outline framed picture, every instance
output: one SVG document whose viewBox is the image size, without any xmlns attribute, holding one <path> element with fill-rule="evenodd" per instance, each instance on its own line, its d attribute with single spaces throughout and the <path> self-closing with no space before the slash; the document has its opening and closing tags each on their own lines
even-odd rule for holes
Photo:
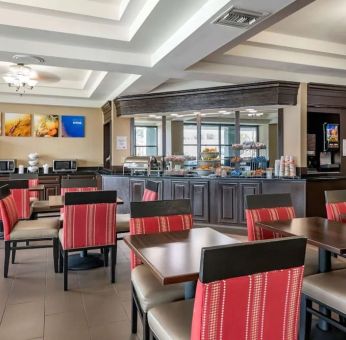
<svg viewBox="0 0 346 340">
<path fill-rule="evenodd" d="M 34 135 L 37 137 L 58 137 L 59 133 L 59 116 L 57 115 L 47 115 L 35 114 L 34 117 Z"/>
<path fill-rule="evenodd" d="M 85 117 L 83 116 L 62 116 L 61 118 L 62 130 L 62 137 L 69 137 L 76 138 L 85 137 Z"/>
<path fill-rule="evenodd" d="M 31 114 L 23 113 L 5 113 L 5 136 L 22 137 L 30 137 L 31 135 Z"/>
</svg>

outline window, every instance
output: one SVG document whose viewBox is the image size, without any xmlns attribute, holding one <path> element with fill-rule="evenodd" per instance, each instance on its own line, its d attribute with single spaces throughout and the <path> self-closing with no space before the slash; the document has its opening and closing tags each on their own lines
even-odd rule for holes
<svg viewBox="0 0 346 340">
<path fill-rule="evenodd" d="M 158 132 L 156 126 L 135 126 L 135 156 L 156 156 L 158 153 Z"/>
<path fill-rule="evenodd" d="M 225 165 L 229 164 L 229 159 L 235 155 L 234 151 L 232 150 L 231 146 L 235 141 L 235 126 L 230 124 L 229 125 L 223 124 L 201 124 L 201 151 L 205 148 L 216 148 L 217 151 L 221 153 L 221 163 Z M 184 154 L 187 155 L 197 157 L 197 126 L 194 124 L 184 124 Z M 244 126 L 246 125 L 240 127 L 240 142 L 242 143 L 246 141 L 258 141 L 258 126 Z M 257 157 L 257 150 L 245 150 L 241 152 L 241 157 Z"/>
</svg>

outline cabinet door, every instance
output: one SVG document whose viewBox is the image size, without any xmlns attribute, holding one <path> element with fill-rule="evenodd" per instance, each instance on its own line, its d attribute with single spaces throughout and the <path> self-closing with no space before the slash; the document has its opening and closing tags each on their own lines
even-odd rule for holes
<svg viewBox="0 0 346 340">
<path fill-rule="evenodd" d="M 239 212 L 239 222 L 242 223 L 246 223 L 245 212 L 245 198 L 247 195 L 251 195 L 260 194 L 261 192 L 261 183 L 257 182 L 258 183 L 252 182 L 247 182 L 243 183 L 239 183 L 239 193 L 240 197 Z"/>
<path fill-rule="evenodd" d="M 216 208 L 214 209 L 219 209 L 218 214 L 218 222 L 224 224 L 234 224 L 238 222 L 237 200 L 238 198 L 238 183 L 219 182 L 219 186 L 218 190 L 219 194 L 215 201 L 211 202 L 211 209 Z"/>
<path fill-rule="evenodd" d="M 133 202 L 139 202 L 143 199 L 142 198 L 144 192 L 145 184 L 145 179 L 130 179 L 130 201 Z"/>
<path fill-rule="evenodd" d="M 210 222 L 209 221 L 209 182 L 200 182 L 190 181 L 190 191 L 192 210 L 194 220 L 206 223 Z"/>
<path fill-rule="evenodd" d="M 171 186 L 172 194 L 172 200 L 179 199 L 185 199 L 190 198 L 189 187 L 189 181 L 182 181 L 184 180 L 178 181 L 172 180 Z"/>
</svg>

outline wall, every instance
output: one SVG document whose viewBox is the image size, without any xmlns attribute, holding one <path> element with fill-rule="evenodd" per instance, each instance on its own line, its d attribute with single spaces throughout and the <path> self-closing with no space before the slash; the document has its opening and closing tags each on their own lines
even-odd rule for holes
<svg viewBox="0 0 346 340">
<path fill-rule="evenodd" d="M 115 107 L 113 102 L 112 104 L 112 143 L 111 147 L 112 153 L 112 165 L 114 166 L 118 165 L 119 166 L 123 164 L 126 157 L 130 156 L 131 152 L 131 133 L 130 118 L 123 118 L 117 117 Z M 127 136 L 127 150 L 116 150 L 116 136 Z"/>
<path fill-rule="evenodd" d="M 184 153 L 183 140 L 184 142 L 184 122 L 182 121 L 172 121 L 171 126 L 172 147 L 172 154 L 175 155 L 183 155 Z"/>
<path fill-rule="evenodd" d="M 292 155 L 295 157 L 296 163 L 298 167 L 306 167 L 307 163 L 307 84 L 301 82 L 297 97 L 297 105 L 293 106 L 285 107 L 283 116 L 284 124 L 284 155 Z"/>
<path fill-rule="evenodd" d="M 78 159 L 78 166 L 101 166 L 103 162 L 102 158 L 103 148 L 103 135 L 102 114 L 100 109 L 92 108 L 86 108 L 34 105 L 8 104 L 0 103 L 0 112 L 23 113 L 30 113 L 68 115 L 83 115 L 86 117 L 85 130 L 85 138 L 60 138 L 18 137 L 10 137 L 0 136 L 0 159 L 16 159 L 18 164 L 22 164 L 27 166 L 27 155 L 32 152 L 37 152 L 40 156 L 40 164 L 48 163 L 52 167 L 52 159 Z M 3 125 L 2 133 L 4 133 L 4 115 L 2 115 L 2 127 Z M 59 133 L 61 135 L 61 128 Z"/>
</svg>

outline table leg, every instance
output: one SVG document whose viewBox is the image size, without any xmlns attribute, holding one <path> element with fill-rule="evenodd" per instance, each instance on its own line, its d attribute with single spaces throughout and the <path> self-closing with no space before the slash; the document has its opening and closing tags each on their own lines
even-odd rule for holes
<svg viewBox="0 0 346 340">
<path fill-rule="evenodd" d="M 185 283 L 185 300 L 192 299 L 195 297 L 195 294 L 197 282 L 195 281 L 190 281 Z"/>
<path fill-rule="evenodd" d="M 73 271 L 88 270 L 104 266 L 103 256 L 102 254 L 92 253 L 93 254 L 86 252 L 88 251 L 83 251 L 77 254 L 69 255 L 68 260 L 68 269 Z"/>
<path fill-rule="evenodd" d="M 322 273 L 331 271 L 331 252 L 324 249 L 319 248 L 319 271 Z M 320 318 L 318 325 L 319 328 L 324 331 L 328 331 L 330 328 L 328 324 L 328 323 L 321 319 Z M 330 317 L 331 316 L 331 312 L 327 308 L 320 306 L 319 311 L 323 314 Z"/>
</svg>

